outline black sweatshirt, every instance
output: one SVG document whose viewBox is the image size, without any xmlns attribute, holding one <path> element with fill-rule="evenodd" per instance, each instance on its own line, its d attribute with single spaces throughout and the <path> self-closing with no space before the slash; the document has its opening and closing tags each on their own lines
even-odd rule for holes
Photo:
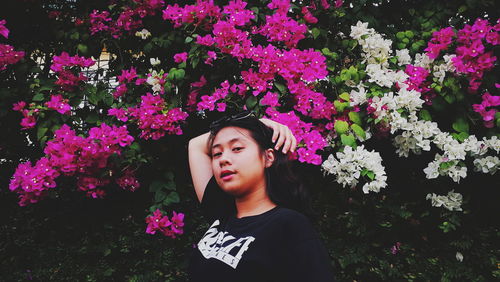
<svg viewBox="0 0 500 282">
<path fill-rule="evenodd" d="M 296 211 L 278 206 L 261 214 L 239 218 L 235 217 L 236 211 L 233 197 L 223 192 L 212 176 L 205 190 L 202 201 L 201 206 L 207 217 L 213 222 L 192 253 L 188 273 L 191 281 L 229 281 L 233 282 L 244 281 L 260 282 L 267 281 L 299 281 L 303 282 L 326 281 L 334 281 L 331 261 L 324 246 L 307 217 Z"/>
</svg>

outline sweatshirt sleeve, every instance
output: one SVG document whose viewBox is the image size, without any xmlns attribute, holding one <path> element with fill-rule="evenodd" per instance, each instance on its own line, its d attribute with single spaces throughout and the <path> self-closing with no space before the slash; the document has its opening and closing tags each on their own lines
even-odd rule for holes
<svg viewBox="0 0 500 282">
<path fill-rule="evenodd" d="M 216 181 L 213 175 L 207 184 L 204 192 L 201 203 L 201 208 L 204 214 L 208 219 L 210 221 L 221 218 L 230 214 L 235 211 L 235 207 L 234 198 L 230 195 L 224 192 L 219 186 Z"/>
<path fill-rule="evenodd" d="M 308 219 L 304 216 L 295 221 L 289 232 L 290 236 L 288 242 L 289 253 L 287 255 L 287 269 L 289 269 L 286 281 L 299 281 L 322 282 L 328 282 L 335 281 L 330 256 L 319 236 Z"/>
</svg>

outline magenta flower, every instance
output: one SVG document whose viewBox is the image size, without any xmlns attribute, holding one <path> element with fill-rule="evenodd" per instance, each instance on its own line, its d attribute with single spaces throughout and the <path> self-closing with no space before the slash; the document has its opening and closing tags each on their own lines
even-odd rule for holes
<svg viewBox="0 0 500 282">
<path fill-rule="evenodd" d="M 53 109 L 62 114 L 70 114 L 71 111 L 71 107 L 68 103 L 68 99 L 63 99 L 62 95 L 58 94 L 60 95 L 51 95 L 51 99 L 50 101 L 45 103 L 45 104 L 48 108 Z"/>
<path fill-rule="evenodd" d="M 267 92 L 264 96 L 260 101 L 261 104 L 263 105 L 267 105 L 272 107 L 281 106 L 281 105 L 279 102 L 279 95 L 276 93 L 271 92 Z"/>
<path fill-rule="evenodd" d="M 21 60 L 24 56 L 26 54 L 22 51 L 15 51 L 13 47 L 9 45 L 1 44 L 0 45 L 0 71 L 5 70 L 8 64 L 9 65 L 14 64 Z"/>
<path fill-rule="evenodd" d="M 394 244 L 391 248 L 391 252 L 393 255 L 397 254 L 400 250 L 401 243 L 400 242 L 396 242 L 395 245 Z"/>
<path fill-rule="evenodd" d="M 213 60 L 217 59 L 216 58 L 216 53 L 212 51 L 208 51 L 207 53 L 208 57 L 207 58 L 204 62 L 206 64 L 213 66 Z"/>
<path fill-rule="evenodd" d="M 182 235 L 183 234 L 184 220 L 184 214 L 182 213 L 178 213 L 178 214 L 174 211 L 173 210 L 173 215 L 171 219 L 171 227 L 172 231 L 176 234 Z"/>
<path fill-rule="evenodd" d="M 127 115 L 127 111 L 123 109 L 119 108 L 112 108 L 108 110 L 108 116 L 114 116 L 119 120 L 123 122 L 126 122 L 128 119 Z"/>
<path fill-rule="evenodd" d="M 5 27 L 6 21 L 7 20 L 0 20 L 0 35 L 5 36 L 3 37 L 8 38 L 9 32 L 9 30 Z"/>
<path fill-rule="evenodd" d="M 140 187 L 140 183 L 139 182 L 136 178 L 134 172 L 130 170 L 126 170 L 124 173 L 120 178 L 116 179 L 116 182 L 122 189 L 127 190 L 133 192 L 139 188 Z"/>
<path fill-rule="evenodd" d="M 187 52 L 183 52 L 181 53 L 175 54 L 174 57 L 174 61 L 177 63 L 185 62 L 186 61 L 188 56 Z"/>
</svg>

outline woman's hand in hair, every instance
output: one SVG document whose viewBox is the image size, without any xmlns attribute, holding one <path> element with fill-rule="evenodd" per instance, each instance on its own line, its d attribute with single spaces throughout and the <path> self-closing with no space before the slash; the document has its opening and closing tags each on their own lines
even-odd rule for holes
<svg viewBox="0 0 500 282">
<path fill-rule="evenodd" d="M 296 148 L 297 143 L 296 139 L 291 131 L 287 126 L 277 122 L 265 118 L 261 118 L 260 121 L 269 127 L 273 129 L 273 133 L 272 140 L 275 145 L 275 149 L 278 150 L 282 147 L 282 151 L 285 155 L 289 151 L 294 152 Z"/>
</svg>

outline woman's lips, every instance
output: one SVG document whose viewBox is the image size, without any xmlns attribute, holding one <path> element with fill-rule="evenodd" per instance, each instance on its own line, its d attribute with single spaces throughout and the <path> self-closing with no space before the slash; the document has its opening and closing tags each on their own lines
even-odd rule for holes
<svg viewBox="0 0 500 282">
<path fill-rule="evenodd" d="M 234 174 L 236 173 L 230 173 L 232 174 L 227 174 L 222 177 L 221 179 L 225 181 L 228 181 L 232 179 Z"/>
</svg>

